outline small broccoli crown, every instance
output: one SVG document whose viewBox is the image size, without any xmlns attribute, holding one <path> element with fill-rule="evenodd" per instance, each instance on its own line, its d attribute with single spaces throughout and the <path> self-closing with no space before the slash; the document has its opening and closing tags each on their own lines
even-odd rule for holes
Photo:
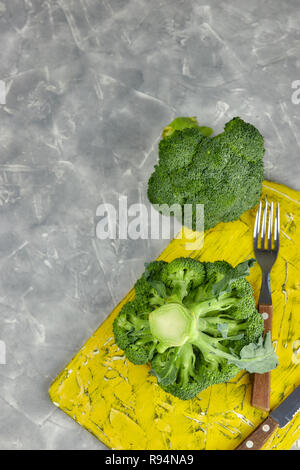
<svg viewBox="0 0 300 470">
<path fill-rule="evenodd" d="M 184 386 L 181 385 L 176 382 L 171 383 L 173 384 L 165 385 L 161 385 L 161 387 L 165 392 L 169 393 L 178 398 L 181 400 L 189 400 L 193 398 L 198 395 L 201 391 L 211 385 L 213 384 L 211 382 L 208 384 L 203 384 L 203 386 L 201 386 L 201 381 L 200 383 L 196 381 L 193 381 Z"/>
<path fill-rule="evenodd" d="M 208 299 L 212 298 L 216 295 L 213 292 L 213 288 L 215 284 L 219 282 L 227 276 L 233 273 L 233 267 L 227 262 L 222 260 L 222 261 L 211 262 L 207 262 L 203 263 L 203 265 L 205 272 L 204 280 L 198 287 L 190 298 L 193 298 L 193 301 L 197 302 Z"/>
<path fill-rule="evenodd" d="M 249 295 L 253 296 L 253 290 L 251 284 L 244 277 L 240 277 L 238 278 L 233 280 L 231 284 L 231 289 L 235 291 L 237 296 L 240 297 L 244 297 Z"/>
<path fill-rule="evenodd" d="M 257 312 L 251 284 L 245 279 L 254 260 L 250 258 L 234 267 L 225 261 L 207 262 L 203 263 L 193 259 L 181 257 L 169 263 L 158 261 L 146 265 L 145 272 L 135 285 L 136 295 L 135 299 L 125 304 L 113 324 L 113 328 L 116 344 L 124 351 L 127 358 L 135 364 L 145 364 L 150 362 L 158 383 L 164 390 L 183 400 L 189 399 L 195 396 L 208 386 L 230 380 L 241 368 L 251 372 L 264 373 L 276 367 L 278 362 L 273 349 L 270 335 L 263 336 L 264 326 L 262 316 Z"/>
<path fill-rule="evenodd" d="M 115 341 L 118 347 L 122 349 L 123 350 L 125 350 L 130 343 L 130 340 L 128 336 L 128 330 L 124 329 L 121 324 L 121 323 L 118 316 L 114 321 L 113 326 L 113 330 Z"/>
<path fill-rule="evenodd" d="M 136 296 L 136 301 L 140 309 L 148 309 L 150 305 L 152 306 L 156 305 L 158 306 L 163 304 L 164 302 L 156 288 L 158 283 L 160 282 L 161 272 L 163 268 L 167 263 L 161 260 L 153 262 L 145 264 L 145 271 L 141 277 L 141 278 L 137 280 L 134 287 Z"/>
<path fill-rule="evenodd" d="M 264 327 L 264 322 L 262 317 L 257 311 L 255 307 L 252 310 L 252 312 L 247 318 L 245 323 L 244 336 L 242 339 L 242 343 L 241 344 L 243 345 L 251 343 L 256 343 L 261 336 L 263 335 Z"/>
<path fill-rule="evenodd" d="M 236 320 L 240 320 L 248 318 L 252 314 L 253 310 L 254 307 L 255 309 L 255 300 L 253 296 L 253 294 L 245 296 L 246 297 L 235 297 L 236 294 L 234 292 L 229 298 L 228 300 L 231 300 L 229 308 L 225 310 L 228 315 L 233 315 Z M 225 306 L 226 304 L 226 299 L 225 297 L 224 304 Z M 234 297 L 235 301 L 234 300 L 233 302 L 232 297 Z"/>
<path fill-rule="evenodd" d="M 193 211 L 192 217 L 181 222 L 195 230 L 199 226 L 199 222 L 196 209 L 198 204 L 204 204 L 204 229 L 213 228 L 217 223 L 232 221 L 238 219 L 242 213 L 251 208 L 259 202 L 264 174 L 263 158 L 264 152 L 264 139 L 255 127 L 239 118 L 234 118 L 226 124 L 223 132 L 215 137 L 204 137 L 201 133 L 201 127 L 183 128 L 179 125 L 175 131 L 171 125 L 172 134 L 161 140 L 159 144 L 159 160 L 153 173 L 150 177 L 148 185 L 148 199 L 153 204 L 172 206 L 176 204 L 182 205 L 181 214 L 184 214 L 184 204 L 191 204 Z M 167 209 L 158 207 L 159 211 L 166 215 L 170 214 Z M 174 215 L 180 217 L 178 210 Z"/>
<path fill-rule="evenodd" d="M 199 370 L 199 374 L 202 378 L 201 385 L 201 390 L 202 390 L 212 385 L 218 384 L 220 383 L 227 382 L 237 374 L 240 370 L 240 368 L 233 364 L 223 361 L 220 366 L 211 365 L 204 362 L 200 365 Z"/>
<path fill-rule="evenodd" d="M 155 355 L 152 361 L 152 374 L 157 377 L 159 385 L 166 391 L 183 400 L 189 399 L 197 395 L 201 390 L 198 380 L 200 379 L 196 374 L 196 357 L 191 344 L 187 343 L 180 348 L 171 348 L 165 351 L 164 353 Z"/>
<path fill-rule="evenodd" d="M 136 296 L 148 298 L 149 292 L 151 287 L 144 276 L 143 274 L 141 277 L 141 278 L 136 281 L 134 288 Z"/>
<path fill-rule="evenodd" d="M 205 275 L 205 271 L 204 264 L 192 258 L 187 258 L 181 257 L 174 260 L 168 264 L 164 266 L 162 273 L 162 279 L 167 285 L 172 286 L 174 282 L 179 280 L 184 281 L 188 284 L 193 288 L 197 287 L 203 282 Z"/>
<path fill-rule="evenodd" d="M 150 341 L 144 341 L 146 342 L 141 341 L 140 343 L 133 344 L 129 344 L 125 349 L 125 354 L 131 363 L 138 365 L 146 364 L 152 359 L 155 348 L 155 343 L 154 343 Z"/>
<path fill-rule="evenodd" d="M 149 279 L 155 279 L 159 280 L 161 272 L 164 266 L 168 264 L 166 263 L 168 262 L 161 260 L 152 262 L 148 263 L 145 263 L 145 270 L 142 276 L 144 278 L 148 280 Z"/>
<path fill-rule="evenodd" d="M 206 278 L 207 282 L 211 284 L 217 283 L 218 282 L 226 276 L 232 274 L 234 269 L 231 264 L 223 260 L 219 260 L 221 261 L 209 262 L 205 262 Z"/>
<path fill-rule="evenodd" d="M 140 335 L 144 335 L 144 331 L 149 332 L 148 314 L 145 308 L 141 308 L 140 304 L 136 299 L 126 303 L 122 308 L 119 314 L 115 319 L 113 323 L 113 331 L 116 343 L 120 348 L 124 350 L 132 343 L 139 339 L 136 334 Z"/>
<path fill-rule="evenodd" d="M 203 282 L 205 275 L 204 265 L 198 261 L 191 258 L 186 258 L 182 257 L 176 259 L 164 266 L 161 275 L 162 282 L 167 286 L 168 290 L 174 301 L 177 299 L 181 301 L 187 296 L 190 289 L 199 286 Z"/>
<path fill-rule="evenodd" d="M 130 343 L 130 339 L 129 334 L 130 331 L 134 330 L 135 326 L 134 324 L 134 320 L 137 314 L 135 308 L 135 302 L 127 302 L 123 307 L 120 313 L 115 319 L 113 323 L 113 330 L 116 343 L 121 349 L 125 349 Z"/>
</svg>

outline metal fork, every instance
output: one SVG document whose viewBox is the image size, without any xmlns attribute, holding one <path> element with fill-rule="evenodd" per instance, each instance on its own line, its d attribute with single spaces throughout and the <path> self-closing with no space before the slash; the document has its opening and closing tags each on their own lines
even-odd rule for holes
<svg viewBox="0 0 300 470">
<path fill-rule="evenodd" d="M 274 206 L 273 202 L 269 203 L 266 199 L 264 210 L 262 216 L 262 202 L 260 202 L 255 221 L 253 239 L 254 237 L 254 251 L 256 259 L 262 270 L 262 282 L 258 305 L 258 311 L 261 313 L 264 320 L 264 332 L 272 331 L 272 316 L 273 310 L 270 283 L 270 272 L 277 258 L 279 249 L 280 219 L 279 204 L 277 202 L 275 218 L 274 220 Z M 270 372 L 263 374 L 254 374 L 253 380 L 251 404 L 255 407 L 266 411 L 270 411 Z"/>
</svg>

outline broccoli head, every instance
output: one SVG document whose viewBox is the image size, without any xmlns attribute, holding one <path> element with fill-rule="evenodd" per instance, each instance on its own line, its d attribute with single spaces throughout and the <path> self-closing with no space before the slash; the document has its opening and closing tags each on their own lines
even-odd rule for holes
<svg viewBox="0 0 300 470">
<path fill-rule="evenodd" d="M 188 258 L 178 258 L 170 262 L 156 261 L 147 265 L 144 273 L 135 286 L 135 299 L 125 304 L 114 322 L 113 328 L 116 344 L 125 351 L 126 357 L 135 364 L 151 363 L 151 373 L 157 377 L 158 384 L 166 391 L 184 400 L 192 398 L 208 386 L 230 380 L 239 370 L 244 369 L 250 372 L 264 373 L 276 367 L 277 361 L 269 333 L 263 337 L 263 320 L 256 308 L 251 286 L 246 279 L 254 260 L 250 259 L 234 267 L 224 261 L 217 261 L 213 263 L 203 262 Z"/>
<path fill-rule="evenodd" d="M 195 230 L 197 226 L 197 204 L 204 204 L 204 230 L 211 228 L 220 222 L 234 221 L 239 218 L 242 213 L 256 205 L 260 198 L 264 173 L 263 157 L 264 153 L 264 139 L 255 127 L 236 116 L 225 125 L 224 132 L 214 137 L 209 137 L 211 132 L 205 132 L 198 124 L 195 118 L 177 118 L 163 131 L 163 138 L 159 143 L 159 156 L 158 163 L 148 182 L 148 199 L 161 212 L 166 215 L 170 214 L 168 207 L 176 204 L 181 208 L 180 213 L 174 215 L 181 218 L 186 225 Z M 191 204 L 193 216 L 184 218 L 184 204 Z"/>
</svg>

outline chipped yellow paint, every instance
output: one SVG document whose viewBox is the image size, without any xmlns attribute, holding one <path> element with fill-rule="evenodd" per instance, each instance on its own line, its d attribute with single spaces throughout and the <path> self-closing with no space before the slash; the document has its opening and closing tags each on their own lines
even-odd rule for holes
<svg viewBox="0 0 300 470">
<path fill-rule="evenodd" d="M 265 419 L 266 413 L 250 406 L 251 388 L 251 376 L 243 370 L 228 383 L 213 386 L 201 392 L 198 397 L 189 401 L 182 401 L 166 393 L 158 386 L 154 377 L 149 374 L 149 366 L 136 366 L 128 362 L 114 343 L 111 324 L 124 303 L 133 298 L 134 294 L 131 290 L 126 297 L 108 317 L 51 385 L 50 396 L 53 402 L 110 448 L 117 449 L 176 449 L 180 450 L 205 449 L 233 449 Z M 281 220 L 280 254 L 272 271 L 271 279 L 274 310 L 273 319 L 273 339 L 279 359 L 279 367 L 271 373 L 271 409 L 279 404 L 300 382 L 299 356 L 300 344 L 300 298 L 299 294 L 300 278 L 300 202 L 299 193 L 285 186 L 265 181 L 262 194 L 271 200 L 280 202 Z M 185 246 L 190 239 L 174 239 L 158 258 L 170 261 L 179 256 L 189 256 L 205 261 L 224 259 L 235 265 L 246 258 L 253 256 L 252 243 L 252 232 L 256 208 L 243 214 L 240 220 L 232 223 L 220 224 L 205 233 L 204 245 L 200 250 L 186 251 Z M 271 440 L 265 445 L 265 449 L 288 449 L 300 436 L 300 412 L 285 428 L 279 429 Z M 259 265 L 254 265 L 249 278 L 258 299 L 261 275 Z"/>
</svg>

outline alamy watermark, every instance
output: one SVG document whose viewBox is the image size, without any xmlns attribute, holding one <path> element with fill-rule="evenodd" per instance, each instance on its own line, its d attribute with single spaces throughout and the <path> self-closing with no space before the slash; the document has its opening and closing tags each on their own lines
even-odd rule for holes
<svg viewBox="0 0 300 470">
<path fill-rule="evenodd" d="M 6 345 L 4 341 L 0 340 L 0 365 L 5 365 L 6 363 Z"/>
<path fill-rule="evenodd" d="M 147 239 L 157 240 L 161 239 L 165 240 L 169 240 L 175 237 L 183 240 L 185 249 L 190 250 L 198 249 L 203 246 L 204 236 L 204 204 L 185 204 L 183 207 L 178 204 L 169 205 L 165 204 L 148 206 L 142 203 L 128 204 L 127 196 L 120 196 L 117 207 L 112 204 L 106 203 L 98 205 L 96 212 L 96 237 L 101 240 L 112 239 L 130 240 Z"/>
<path fill-rule="evenodd" d="M 291 98 L 292 103 L 297 105 L 300 104 L 300 80 L 294 80 L 291 85 L 292 89 L 296 90 L 292 93 Z"/>
<path fill-rule="evenodd" d="M 6 89 L 5 82 L 2 80 L 0 80 L 0 105 L 2 105 L 6 104 Z"/>
</svg>

